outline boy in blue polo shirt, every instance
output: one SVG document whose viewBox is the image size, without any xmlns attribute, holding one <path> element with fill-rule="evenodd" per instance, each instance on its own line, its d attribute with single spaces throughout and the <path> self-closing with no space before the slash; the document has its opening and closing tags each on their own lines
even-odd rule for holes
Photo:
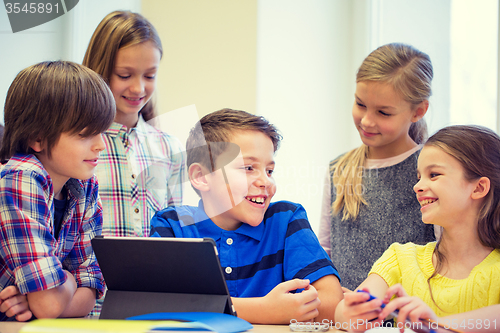
<svg viewBox="0 0 500 333">
<path fill-rule="evenodd" d="M 299 322 L 333 320 L 337 303 L 343 298 L 338 273 L 311 229 L 304 209 L 301 205 L 285 201 L 270 203 L 276 189 L 272 174 L 275 166 L 274 155 L 281 138 L 276 129 L 263 118 L 241 111 L 223 109 L 207 115 L 191 130 L 187 143 L 187 159 L 189 176 L 192 186 L 201 197 L 198 207 L 184 206 L 167 208 L 158 212 L 151 221 L 151 236 L 196 238 L 209 237 L 216 241 L 220 261 L 234 305 L 239 317 L 253 323 L 266 324 L 288 324 L 292 319 Z"/>
</svg>

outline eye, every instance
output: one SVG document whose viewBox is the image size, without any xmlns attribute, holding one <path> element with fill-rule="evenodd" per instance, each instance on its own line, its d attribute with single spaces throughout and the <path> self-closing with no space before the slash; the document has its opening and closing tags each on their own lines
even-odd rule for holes
<svg viewBox="0 0 500 333">
<path fill-rule="evenodd" d="M 156 75 L 145 75 L 145 78 L 152 80 L 156 78 Z"/>
<path fill-rule="evenodd" d="M 360 102 L 356 101 L 357 106 L 363 108 L 366 106 Z"/>
<path fill-rule="evenodd" d="M 244 166 L 244 169 L 247 171 L 253 171 L 254 170 L 253 166 L 247 165 L 249 166 Z"/>
<path fill-rule="evenodd" d="M 274 169 L 271 169 L 267 170 L 267 172 L 268 176 L 272 176 L 274 172 Z"/>
<path fill-rule="evenodd" d="M 117 73 L 117 76 L 121 79 L 126 79 L 130 78 L 130 75 L 118 75 Z"/>
<path fill-rule="evenodd" d="M 441 175 L 442 174 L 436 173 L 430 173 L 430 177 L 431 179 L 437 177 Z"/>
<path fill-rule="evenodd" d="M 384 116 L 390 116 L 392 115 L 388 113 L 381 110 L 379 110 L 379 113 L 383 115 Z"/>
</svg>

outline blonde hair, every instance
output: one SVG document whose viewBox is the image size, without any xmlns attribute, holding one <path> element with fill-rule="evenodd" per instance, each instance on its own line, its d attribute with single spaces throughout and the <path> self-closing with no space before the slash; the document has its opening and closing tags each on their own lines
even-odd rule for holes
<svg viewBox="0 0 500 333">
<path fill-rule="evenodd" d="M 157 32 L 153 25 L 145 18 L 140 14 L 127 11 L 114 11 L 109 14 L 100 22 L 93 35 L 90 41 L 83 60 L 83 64 L 102 76 L 109 86 L 110 78 L 114 68 L 116 56 L 119 49 L 139 44 L 151 40 L 160 52 L 160 59 L 163 53 L 161 41 Z M 155 107 L 152 97 L 144 106 L 140 112 L 146 121 L 155 117 Z"/>
<path fill-rule="evenodd" d="M 431 96 L 431 83 L 433 76 L 433 70 L 431 61 L 428 55 L 409 45 L 393 43 L 381 46 L 369 54 L 362 63 L 356 75 L 356 83 L 366 81 L 382 82 L 391 84 L 396 92 L 406 101 L 415 107 Z M 332 163 L 330 170 L 333 174 L 333 185 L 336 190 L 336 198 L 332 205 L 332 211 L 334 215 L 342 213 L 342 220 L 354 219 L 358 216 L 361 205 L 367 203 L 362 194 L 362 187 L 363 169 L 369 147 L 363 144 L 358 148 L 350 151 Z M 410 125 L 409 136 L 418 144 L 424 143 L 427 137 L 427 128 L 424 118 Z"/>
</svg>

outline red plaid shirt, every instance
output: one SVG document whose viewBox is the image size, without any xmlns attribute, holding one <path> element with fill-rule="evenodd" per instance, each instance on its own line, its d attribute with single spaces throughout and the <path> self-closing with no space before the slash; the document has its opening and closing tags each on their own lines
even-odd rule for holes
<svg viewBox="0 0 500 333">
<path fill-rule="evenodd" d="M 98 186 L 95 176 L 85 181 L 71 179 L 65 184 L 67 195 L 67 205 L 58 239 L 54 239 L 54 196 L 52 182 L 40 161 L 33 155 L 14 155 L 2 169 L 0 176 L 0 290 L 11 285 L 16 285 L 22 294 L 49 289 L 63 284 L 66 279 L 63 270 L 69 271 L 75 278 L 78 287 L 88 287 L 97 289 L 97 297 L 101 296 L 105 288 L 104 281 L 90 242 L 93 237 L 100 234 L 102 229 L 102 210 L 98 194 Z M 0 313 L 0 320 L 5 320 L 4 314 Z"/>
</svg>

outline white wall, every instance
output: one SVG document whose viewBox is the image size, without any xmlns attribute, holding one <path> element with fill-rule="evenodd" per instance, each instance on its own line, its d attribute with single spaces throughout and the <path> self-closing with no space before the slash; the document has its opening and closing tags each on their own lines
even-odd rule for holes
<svg viewBox="0 0 500 333">
<path fill-rule="evenodd" d="M 306 209 L 312 226 L 317 231 L 323 180 L 329 160 L 359 144 L 351 118 L 351 110 L 353 101 L 355 82 L 355 72 L 362 58 L 353 51 L 360 49 L 366 54 L 366 48 L 352 42 L 365 28 L 362 24 L 356 25 L 351 22 L 355 4 L 349 1 L 316 0 L 312 1 L 290 0 L 258 0 L 257 69 L 257 113 L 264 116 L 280 129 L 284 138 L 276 156 L 275 178 L 278 186 L 275 200 L 288 200 L 301 203 Z M 364 7 L 357 15 L 364 16 Z"/>
<path fill-rule="evenodd" d="M 410 0 L 372 0 L 372 9 L 371 49 L 392 42 L 402 42 L 412 45 L 429 55 L 433 64 L 434 72 L 434 78 L 432 83 L 433 95 L 430 100 L 430 106 L 425 118 L 428 125 L 430 134 L 444 126 L 449 125 L 450 111 L 449 103 L 450 97 L 450 24 L 451 0 L 436 1 L 432 0 L 421 0 L 417 2 Z"/>
<path fill-rule="evenodd" d="M 5 7 L 0 6 L 0 43 L 1 47 L 0 54 L 0 123 L 3 123 L 3 108 L 7 91 L 14 78 L 22 69 L 39 62 L 49 60 L 68 60 L 81 63 L 90 38 L 94 30 L 105 15 L 114 10 L 122 9 L 141 12 L 141 0 L 86 0 L 80 2 L 69 12 L 49 22 L 21 32 L 12 33 Z"/>
<path fill-rule="evenodd" d="M 3 108 L 7 91 L 11 83 L 19 71 L 26 67 L 44 60 L 58 60 L 63 52 L 63 42 L 64 31 L 61 17 L 49 22 L 22 32 L 12 33 L 11 28 L 5 8 L 0 8 L 0 46 L 0 100 L 1 110 L 0 114 L 1 118 L 0 123 L 3 123 Z"/>
</svg>

